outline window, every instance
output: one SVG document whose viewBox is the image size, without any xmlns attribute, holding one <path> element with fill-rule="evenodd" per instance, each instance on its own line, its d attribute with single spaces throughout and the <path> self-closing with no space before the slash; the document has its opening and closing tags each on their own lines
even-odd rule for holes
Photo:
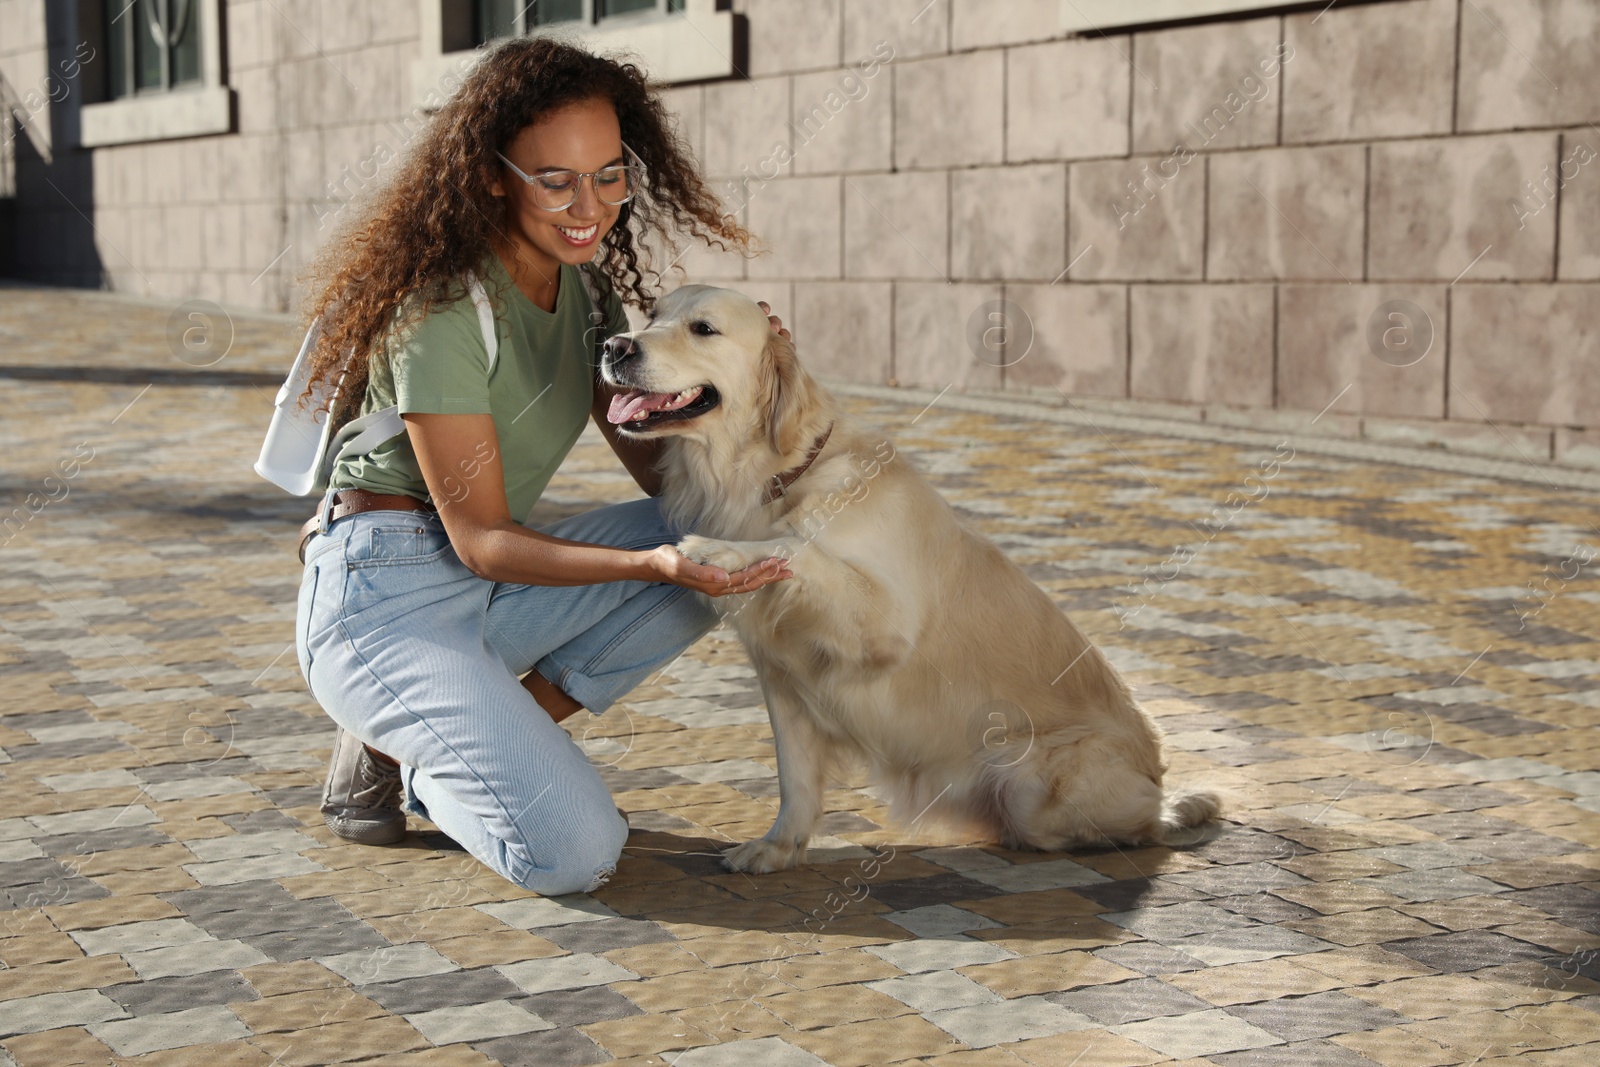
<svg viewBox="0 0 1600 1067">
<path fill-rule="evenodd" d="M 728 78 L 743 71 L 747 40 L 745 16 L 732 11 L 732 0 L 419 0 L 420 51 L 411 69 L 414 105 L 424 111 L 435 110 L 454 90 L 485 46 L 497 40 L 534 34 L 558 34 L 599 53 L 624 52 L 641 62 L 653 83 L 670 84 Z"/>
<path fill-rule="evenodd" d="M 604 19 L 629 16 L 682 14 L 685 8 L 685 0 L 536 0 L 532 4 L 520 0 L 474 0 L 473 46 L 481 45 L 496 39 L 523 35 L 539 27 L 567 24 L 576 26 L 591 25 Z"/>
<path fill-rule="evenodd" d="M 84 103 L 80 112 L 80 145 L 85 148 L 226 133 L 233 130 L 233 97 L 225 82 L 221 26 L 225 6 L 222 0 L 81 0 L 77 6 L 79 37 L 92 49 L 83 66 Z"/>
<path fill-rule="evenodd" d="M 202 84 L 198 0 L 103 0 L 106 10 L 108 63 L 107 96 L 114 100 L 154 91 L 165 91 L 187 85 Z"/>
</svg>

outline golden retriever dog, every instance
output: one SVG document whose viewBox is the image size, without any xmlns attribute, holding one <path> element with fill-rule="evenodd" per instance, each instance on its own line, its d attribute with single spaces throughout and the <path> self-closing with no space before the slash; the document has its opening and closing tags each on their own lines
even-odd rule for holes
<svg viewBox="0 0 1600 1067">
<path fill-rule="evenodd" d="M 999 548 L 965 522 L 884 435 L 842 414 L 831 394 L 800 367 L 793 343 L 774 332 L 757 303 L 734 291 L 688 284 L 662 298 L 646 328 L 609 339 L 602 360 L 603 379 L 623 391 L 613 397 L 608 420 L 635 438 L 669 438 L 661 459 L 664 509 L 681 528 L 697 531 L 676 546 L 685 556 L 731 572 L 770 557 L 786 558 L 793 577 L 721 601 L 759 676 L 776 744 L 781 810 L 767 835 L 724 852 L 727 867 L 760 874 L 803 863 L 831 773 L 851 760 L 864 761 L 899 822 L 915 824 L 925 816 L 1006 847 L 1057 851 L 1080 845 L 1178 843 L 1220 812 L 1216 794 L 1194 790 L 1164 791 L 1160 731 L 1101 652 Z"/>
</svg>

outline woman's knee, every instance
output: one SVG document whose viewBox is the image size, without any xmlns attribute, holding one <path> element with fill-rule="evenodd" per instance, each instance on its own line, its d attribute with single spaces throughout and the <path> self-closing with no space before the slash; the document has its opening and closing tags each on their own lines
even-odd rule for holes
<svg viewBox="0 0 1600 1067">
<path fill-rule="evenodd" d="M 518 829 L 520 841 L 508 844 L 507 852 L 512 861 L 507 877 L 517 885 L 548 896 L 595 891 L 614 875 L 628 832 L 627 824 L 616 809 L 608 804 L 604 811 L 576 823 L 553 828 L 547 825 Z"/>
</svg>

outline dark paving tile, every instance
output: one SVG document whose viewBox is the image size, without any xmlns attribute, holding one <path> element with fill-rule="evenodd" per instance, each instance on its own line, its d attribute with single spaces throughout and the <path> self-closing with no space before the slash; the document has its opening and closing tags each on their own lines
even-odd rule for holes
<svg viewBox="0 0 1600 1067">
<path fill-rule="evenodd" d="M 1242 896 L 1212 898 L 1209 902 L 1226 910 L 1264 922 L 1276 924 L 1291 920 L 1320 918 L 1321 914 L 1314 909 L 1297 904 L 1267 893 L 1256 893 Z"/>
<path fill-rule="evenodd" d="M 288 808 L 316 806 L 321 803 L 323 788 L 319 786 L 298 786 L 265 791 L 262 795 L 267 798 L 272 805 L 278 808 Z"/>
<path fill-rule="evenodd" d="M 49 856 L 82 856 L 109 852 L 124 848 L 141 847 L 173 843 L 171 838 L 150 826 L 116 828 L 69 835 L 35 838 L 34 843 Z"/>
<path fill-rule="evenodd" d="M 1340 776 L 1303 781 L 1297 784 L 1316 791 L 1332 798 L 1354 797 L 1398 792 L 1393 787 L 1356 778 Z"/>
<path fill-rule="evenodd" d="M 5 746 L 4 751 L 16 762 L 53 759 L 70 760 L 89 755 L 116 752 L 132 752 L 131 747 L 113 737 L 100 737 L 77 740 L 38 744 Z"/>
<path fill-rule="evenodd" d="M 1257 862 L 1222 866 L 1164 876 L 1163 880 L 1177 883 L 1210 896 L 1236 896 L 1304 884 L 1310 880 L 1269 862 Z"/>
<path fill-rule="evenodd" d="M 110 891 L 100 884 L 79 876 L 49 878 L 42 882 L 9 887 L 4 890 L 6 902 L 9 908 L 39 908 L 105 898 L 111 895 Z"/>
<path fill-rule="evenodd" d="M 958 874 L 953 873 L 886 882 L 872 886 L 870 891 L 873 898 L 891 910 L 897 911 L 938 904 L 952 904 L 958 901 L 985 899 L 999 895 L 1003 892 L 995 887 Z"/>
<path fill-rule="evenodd" d="M 391 943 L 370 926 L 362 921 L 343 923 L 318 929 L 285 931 L 241 939 L 279 962 L 303 959 L 325 955 L 332 955 L 359 949 L 386 947 Z"/>
<path fill-rule="evenodd" d="M 1452 812 L 1420 816 L 1403 821 L 1408 825 L 1446 840 L 1484 837 L 1518 832 L 1525 829 L 1520 824 L 1504 819 L 1482 815 L 1475 812 Z"/>
<path fill-rule="evenodd" d="M 631 831 L 665 831 L 693 828 L 693 823 L 679 816 L 657 811 L 628 812 L 627 818 Z M 712 873 L 711 867 L 689 873 Z M 672 863 L 684 870 L 678 863 Z"/>
<path fill-rule="evenodd" d="M 486 967 L 361 986 L 361 993 L 394 1014 L 411 1014 L 440 1008 L 480 1004 L 523 997 L 522 990 L 497 971 Z"/>
<path fill-rule="evenodd" d="M 1289 1041 L 1302 1041 L 1352 1032 L 1373 1030 L 1412 1022 L 1408 1017 L 1339 992 L 1325 992 L 1301 997 L 1293 997 L 1225 1008 L 1228 1012 Z"/>
<path fill-rule="evenodd" d="M 608 1062 L 613 1058 L 579 1030 L 572 1027 L 562 1027 L 557 1029 L 475 1043 L 471 1046 L 505 1067 L 567 1067 Z"/>
<path fill-rule="evenodd" d="M 1264 744 L 1247 744 L 1212 750 L 1205 755 L 1214 762 L 1226 766 L 1242 767 L 1264 762 L 1297 758 L 1298 753 Z"/>
<path fill-rule="evenodd" d="M 1144 941 L 1108 947 L 1094 950 L 1093 955 L 1112 963 L 1149 975 L 1173 974 L 1205 969 L 1207 964 L 1175 949 L 1152 942 Z"/>
<path fill-rule="evenodd" d="M 136 1016 L 172 1012 L 204 1005 L 213 1005 L 260 999 L 260 994 L 238 971 L 211 971 L 191 976 L 170 977 L 131 982 L 101 988 L 100 992 L 120 1004 L 131 1014 Z"/>
<path fill-rule="evenodd" d="M 1074 888 L 1074 892 L 1101 905 L 1103 911 L 1126 911 L 1142 907 L 1156 907 L 1169 904 L 1203 900 L 1205 894 L 1191 887 L 1174 882 L 1167 878 L 1136 878 L 1088 885 Z"/>
<path fill-rule="evenodd" d="M 1480 808 L 1525 803 L 1524 799 L 1486 786 L 1472 785 L 1458 785 L 1446 787 L 1417 790 L 1406 795 L 1444 806 L 1454 811 L 1470 811 Z"/>
<path fill-rule="evenodd" d="M 18 887 L 56 881 L 62 881 L 78 877 L 73 871 L 49 857 L 36 857 L 0 863 L 0 887 Z"/>
<path fill-rule="evenodd" d="M 1495 859 L 1515 861 L 1572 854 L 1585 851 L 1585 846 L 1566 839 L 1538 833 L 1532 830 L 1519 830 L 1514 832 L 1473 839 L 1469 846 L 1475 851 Z"/>
<path fill-rule="evenodd" d="M 1471 971 L 1490 966 L 1526 960 L 1549 960 L 1555 955 L 1552 951 L 1505 935 L 1483 930 L 1470 930 L 1390 942 L 1383 947 L 1407 956 L 1442 972 L 1456 972 Z"/>
<path fill-rule="evenodd" d="M 189 780 L 211 777 L 228 776 L 261 773 L 265 768 L 255 761 L 246 757 L 238 757 L 219 760 L 161 764 L 134 769 L 135 776 L 148 783 L 156 783 Z"/>
<path fill-rule="evenodd" d="M 293 907 L 302 902 L 275 882 L 261 880 L 157 894 L 157 895 L 191 918 L 223 912 Z"/>
<path fill-rule="evenodd" d="M 268 909 L 255 909 L 218 912 L 200 916 L 191 916 L 190 921 L 219 939 L 245 939 L 273 933 L 297 931 L 314 931 L 357 921 L 355 916 L 331 898 L 314 898 Z"/>
<path fill-rule="evenodd" d="M 1229 830 L 1217 838 L 1186 850 L 1188 854 L 1195 855 L 1217 864 L 1239 864 L 1267 860 L 1286 859 L 1310 853 L 1311 849 L 1285 837 L 1251 829 L 1238 828 Z"/>
<path fill-rule="evenodd" d="M 1515 891 L 1506 894 L 1501 898 L 1545 912 L 1564 924 L 1596 934 L 1600 934 L 1600 894 L 1577 885 L 1562 885 Z"/>
<path fill-rule="evenodd" d="M 1352 1050 L 1329 1041 L 1315 1040 L 1207 1056 L 1206 1060 L 1221 1067 L 1313 1067 L 1377 1067 L 1376 1062 Z"/>
<path fill-rule="evenodd" d="M 550 940 L 571 952 L 600 953 L 638 945 L 677 940 L 653 921 L 624 918 L 609 918 L 595 921 L 574 923 L 537 929 L 533 932 Z"/>
<path fill-rule="evenodd" d="M 603 764 L 597 764 L 596 769 L 601 779 L 611 791 L 656 788 L 667 786 L 692 784 L 689 780 L 660 768 L 637 769 L 629 770 Z"/>
<path fill-rule="evenodd" d="M 1047 999 L 1092 1018 L 1104 1025 L 1111 1026 L 1155 1017 L 1181 1015 L 1210 1010 L 1214 1006 L 1155 978 L 1143 978 L 1113 984 L 1089 986 L 1070 991 L 1046 994 Z"/>
<path fill-rule="evenodd" d="M 641 1009 L 626 997 L 605 986 L 598 986 L 581 989 L 552 991 L 516 999 L 513 1003 L 559 1026 L 575 1026 L 641 1014 Z"/>
<path fill-rule="evenodd" d="M 767 797 L 779 795 L 779 786 L 777 777 L 731 781 L 725 783 L 750 797 Z"/>
</svg>

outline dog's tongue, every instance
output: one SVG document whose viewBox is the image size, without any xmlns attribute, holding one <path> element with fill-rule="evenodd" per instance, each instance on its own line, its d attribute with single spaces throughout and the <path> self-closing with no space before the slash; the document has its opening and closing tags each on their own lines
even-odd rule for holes
<svg viewBox="0 0 1600 1067">
<path fill-rule="evenodd" d="M 679 399 L 680 394 L 650 393 L 637 390 L 631 390 L 612 397 L 607 416 L 609 422 L 617 425 L 633 420 L 639 413 L 681 408 L 699 395 L 700 390 L 695 390 Z"/>
</svg>

